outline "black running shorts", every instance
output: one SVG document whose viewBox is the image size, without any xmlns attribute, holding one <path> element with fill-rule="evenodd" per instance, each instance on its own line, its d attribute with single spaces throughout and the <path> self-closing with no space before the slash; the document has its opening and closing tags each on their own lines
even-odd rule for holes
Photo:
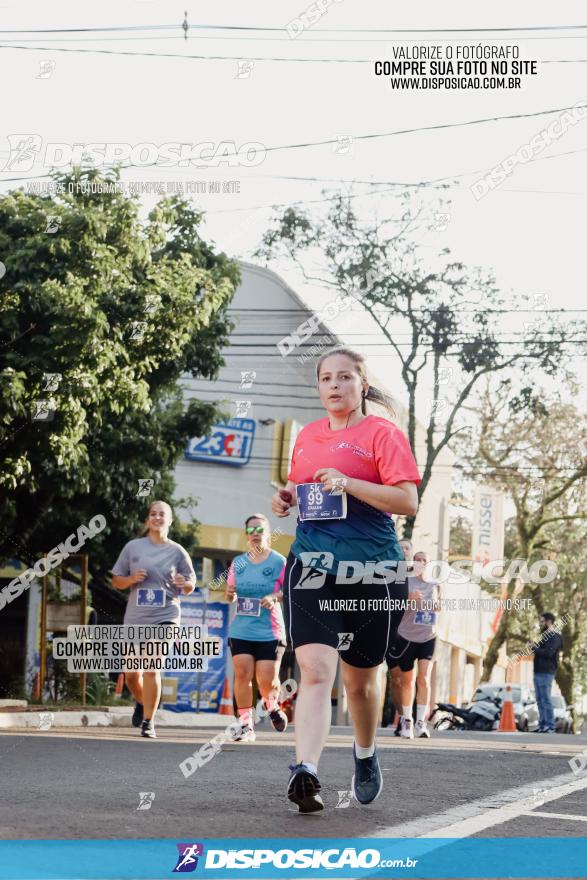
<svg viewBox="0 0 587 880">
<path fill-rule="evenodd" d="M 281 661 L 286 647 L 285 642 L 277 640 L 269 640 L 265 641 L 259 640 L 250 640 L 229 638 L 229 647 L 233 656 L 240 654 L 249 654 L 257 661 L 267 660 L 272 661 Z"/>
<path fill-rule="evenodd" d="M 302 562 L 290 552 L 286 564 L 283 589 L 284 598 L 283 605 L 288 636 L 294 649 L 307 644 L 325 644 L 337 649 L 345 662 L 354 667 L 367 668 L 377 666 L 383 662 L 389 645 L 394 640 L 403 615 L 408 597 L 408 588 L 405 579 L 400 582 L 380 578 L 371 583 L 337 584 L 335 575 L 314 569 L 305 569 Z"/>
<path fill-rule="evenodd" d="M 399 634 L 390 646 L 386 660 L 389 668 L 399 666 L 400 670 L 405 672 L 410 671 L 414 668 L 416 660 L 432 660 L 434 654 L 436 639 L 435 637 L 425 642 L 419 643 L 405 640 Z"/>
</svg>

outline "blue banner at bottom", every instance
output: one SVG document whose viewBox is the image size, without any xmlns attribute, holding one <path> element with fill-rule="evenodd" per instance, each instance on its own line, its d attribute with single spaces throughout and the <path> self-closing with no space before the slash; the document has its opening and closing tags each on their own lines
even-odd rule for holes
<svg viewBox="0 0 587 880">
<path fill-rule="evenodd" d="M 254 839 L 196 839 L 190 840 L 36 840 L 0 841 L 0 880 L 142 880 L 165 880 L 185 873 L 197 878 L 268 880 L 295 878 L 328 877 L 334 880 L 349 878 L 409 878 L 415 880 L 430 878 L 528 878 L 585 878 L 587 874 L 587 838 L 475 838 L 453 839 L 438 838 Z"/>
</svg>

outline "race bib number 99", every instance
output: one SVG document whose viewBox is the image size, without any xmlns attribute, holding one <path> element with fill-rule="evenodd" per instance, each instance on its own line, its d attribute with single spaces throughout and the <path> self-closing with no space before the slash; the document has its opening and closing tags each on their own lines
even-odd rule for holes
<svg viewBox="0 0 587 880">
<path fill-rule="evenodd" d="M 324 489 L 322 483 L 305 483 L 296 485 L 296 492 L 298 501 L 299 517 L 300 521 L 309 520 L 338 519 L 346 518 L 347 510 L 347 499 L 345 493 L 334 495 Z"/>
</svg>

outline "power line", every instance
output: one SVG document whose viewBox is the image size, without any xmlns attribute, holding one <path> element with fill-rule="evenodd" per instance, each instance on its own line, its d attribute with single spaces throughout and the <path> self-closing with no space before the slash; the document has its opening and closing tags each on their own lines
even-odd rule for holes
<svg viewBox="0 0 587 880">
<path fill-rule="evenodd" d="M 389 182 L 384 186 L 383 182 L 355 181 L 372 187 L 382 185 L 381 189 L 374 189 L 369 192 L 350 194 L 345 194 L 344 199 L 367 198 L 371 196 L 389 192 L 397 188 L 423 188 L 427 187 L 441 189 L 463 185 L 455 183 L 457 179 L 477 174 L 485 174 L 489 169 L 483 168 L 414 183 L 406 182 Z M 300 199 L 293 202 L 252 206 L 240 208 L 213 210 L 206 211 L 206 215 L 213 215 L 258 210 L 267 210 L 301 204 L 305 205 L 323 203 L 336 200 L 341 196 L 339 191 L 335 195 L 317 199 Z M 587 151 L 587 148 L 581 148 L 576 150 L 553 154 L 548 156 L 539 156 L 530 160 L 527 164 L 554 159 Z M 275 175 L 275 179 L 290 179 L 295 180 L 302 179 L 329 182 L 329 179 L 288 177 L 284 175 Z M 510 189 L 502 188 L 496 192 L 510 192 Z M 343 184 L 355 182 L 342 180 Z M 526 191 L 530 192 L 544 192 L 542 191 Z M 257 175 L 263 177 L 267 175 Z"/>
<path fill-rule="evenodd" d="M 440 123 L 436 125 L 421 126 L 417 128 L 400 129 L 396 131 L 361 135 L 349 135 L 354 140 L 371 140 L 376 138 L 395 137 L 405 134 L 414 134 L 426 131 L 434 131 L 455 128 L 463 128 L 470 125 L 479 125 L 491 122 L 501 122 L 505 120 L 533 118 L 539 116 L 548 116 L 554 113 L 561 113 L 567 110 L 586 108 L 587 104 L 574 104 L 569 107 L 561 107 L 551 110 L 540 110 L 533 113 L 517 113 L 505 116 L 494 116 L 460 122 Z M 266 153 L 281 150 L 291 150 L 339 143 L 338 139 L 330 138 L 322 141 L 310 141 L 298 144 L 284 144 L 272 147 L 264 147 Z M 416 184 L 402 183 L 396 183 L 387 189 L 397 186 L 424 186 L 473 174 L 481 173 L 482 169 L 476 171 L 471 171 L 458 175 L 450 175 L 429 181 L 422 181 Z M 19 180 L 29 180 L 34 179 L 29 177 L 13 177 L 4 179 L 1 183 L 8 183 Z M 363 193 L 355 196 L 350 196 L 346 198 L 356 198 L 371 195 L 374 193 Z M 149 165 L 133 166 L 143 168 L 157 166 L 156 161 Z M 223 157 L 237 156 L 236 153 L 223 153 Z M 238 208 L 233 210 L 256 210 L 252 208 Z M 36 180 L 51 175 L 37 175 Z M 216 211 L 208 213 L 227 213 L 224 211 Z M 278 207 L 271 205 L 267 206 L 263 205 L 258 207 Z M 322 199 L 314 201 L 328 201 L 328 199 Z"/>
<path fill-rule="evenodd" d="M 345 199 L 365 198 L 383 193 L 390 192 L 397 188 L 438 188 L 442 189 L 461 185 L 454 182 L 460 178 L 470 176 L 474 174 L 484 174 L 489 169 L 483 168 L 414 183 L 408 182 L 389 182 L 381 188 L 362 193 L 348 194 L 343 195 Z M 305 205 L 322 203 L 335 200 L 341 196 L 339 191 L 335 195 L 313 200 L 301 199 L 291 202 L 206 211 L 206 215 L 214 215 L 227 213 L 246 212 L 257 210 L 267 210 L 301 204 Z M 341 179 L 302 177 L 283 175 L 255 175 L 259 177 L 268 177 L 272 179 L 281 179 L 302 180 L 320 182 L 336 181 L 349 184 L 360 183 L 372 187 L 382 185 L 384 182 L 360 181 L 353 181 Z M 575 150 L 544 156 L 539 156 L 531 160 L 529 164 L 536 162 L 564 157 L 587 151 L 587 147 Z M 51 174 L 41 175 L 20 176 L 0 179 L 0 183 L 39 180 L 50 178 Z M 124 167 L 134 168 L 157 167 L 157 162 L 149 165 L 132 165 Z M 507 192 L 514 191 L 509 189 L 497 190 Z M 550 192 L 548 191 L 521 191 L 525 192 Z M 544 111 L 548 113 L 557 111 Z M 496 117 L 500 119 L 509 117 Z"/>
<path fill-rule="evenodd" d="M 391 137 L 427 131 L 443 130 L 500 121 L 528 118 L 532 118 L 559 113 L 573 109 L 587 108 L 587 104 L 577 104 L 565 107 L 523 114 L 513 114 L 501 116 L 482 118 L 455 123 L 445 123 L 408 129 L 402 129 L 391 132 L 377 133 L 353 136 L 353 140 L 364 140 Z M 330 145 L 338 143 L 338 138 L 319 141 L 276 146 L 266 148 L 267 153 L 287 149 L 300 149 L 315 146 Z"/>
<path fill-rule="evenodd" d="M 582 345 L 587 344 L 587 339 L 568 340 L 564 338 L 534 338 L 526 341 L 538 344 L 553 343 Z M 239 348 L 275 348 L 277 345 L 270 343 L 235 343 L 230 347 Z M 492 340 L 501 345 L 518 345 L 526 340 L 521 338 L 516 340 Z M 384 341 L 380 342 L 372 342 L 360 343 L 364 346 L 388 346 L 389 342 Z M 312 347 L 312 342 L 305 342 L 296 348 L 308 347 Z M 397 346 L 411 348 L 411 343 L 401 343 L 396 343 Z M 344 331 L 339 332 L 344 333 Z"/>
<path fill-rule="evenodd" d="M 230 334 L 231 340 L 236 338 L 255 337 L 271 337 L 275 338 L 279 341 L 281 338 L 281 331 L 264 330 L 258 331 L 252 328 L 250 332 L 234 332 Z M 378 331 L 352 331 L 343 329 L 340 332 L 347 336 L 373 337 L 381 335 Z M 492 336 L 490 341 L 500 342 L 505 340 L 507 336 L 514 337 L 522 335 L 528 335 L 529 330 L 513 330 L 502 336 Z M 408 330 L 404 331 L 394 331 L 392 335 L 394 338 L 405 336 L 411 339 L 412 335 L 411 331 Z M 558 333 L 558 329 L 549 331 L 542 331 L 548 333 Z M 551 337 L 545 337 L 542 341 L 550 341 Z M 304 342 L 304 346 L 310 344 L 309 342 Z M 260 343 L 262 346 L 266 343 Z M 422 335 L 425 335 L 423 330 Z"/>
<path fill-rule="evenodd" d="M 460 470 L 479 476 L 486 476 L 497 471 L 507 472 L 516 471 L 525 472 L 529 474 L 535 473 L 540 474 L 556 472 L 561 473 L 573 473 L 578 469 L 572 465 L 566 466 L 547 466 L 543 467 L 531 465 L 502 465 L 494 467 L 489 467 L 485 470 L 470 469 L 468 466 L 459 464 L 435 463 L 432 467 L 432 471 L 443 470 L 449 471 Z M 267 464 L 277 463 L 278 459 L 270 455 L 251 455 L 246 465 L 259 470 L 265 469 Z M 196 462 L 186 458 L 182 458 L 179 463 L 190 465 L 191 463 L 204 464 L 209 462 L 200 460 Z M 420 473 L 424 470 L 426 463 L 416 461 Z M 214 459 L 209 463 L 217 463 Z"/>
<path fill-rule="evenodd" d="M 464 127 L 486 123 L 531 118 L 560 113 L 570 110 L 587 108 L 587 104 L 576 103 L 574 105 L 529 113 L 486 117 L 454 123 L 443 123 L 406 129 L 401 129 L 390 132 L 384 132 L 359 135 L 349 135 L 353 140 L 362 140 L 391 137 L 421 132 Z M 319 141 L 303 142 L 296 144 L 277 145 L 272 147 L 265 147 L 266 152 L 288 149 L 297 149 L 315 146 L 338 144 L 338 138 L 331 138 Z M 236 156 L 238 153 L 227 153 L 222 156 Z M 399 183 L 395 185 L 402 186 L 406 184 Z"/>
<path fill-rule="evenodd" d="M 149 30 L 159 30 L 170 29 L 177 30 L 181 29 L 181 23 L 166 25 L 143 25 L 78 28 L 57 28 L 35 29 L 0 29 L 0 34 L 19 34 L 28 33 L 32 34 L 51 33 L 86 33 L 109 32 L 125 32 Z M 189 27 L 195 28 L 204 26 L 194 25 Z"/>
<path fill-rule="evenodd" d="M 245 358 L 250 364 L 253 357 L 260 358 L 282 357 L 276 351 L 275 354 L 257 351 L 255 352 L 230 352 L 230 358 Z M 447 352 L 442 356 L 445 358 L 457 358 L 461 356 L 461 352 Z M 379 358 L 387 357 L 391 359 L 397 355 L 390 353 L 388 354 L 375 354 Z M 517 342 L 503 343 L 504 345 L 508 344 L 521 346 L 523 339 Z M 587 340 L 583 341 L 574 341 L 566 344 L 586 344 Z M 377 346 L 377 343 L 361 344 L 361 347 L 373 346 Z M 241 345 L 240 348 L 247 347 Z M 256 346 L 250 346 L 252 349 Z M 381 347 L 384 347 L 382 342 Z"/>
<path fill-rule="evenodd" d="M 547 309 L 543 310 L 529 309 L 499 309 L 483 308 L 484 314 L 524 313 L 549 314 L 555 312 L 584 313 L 587 309 Z M 251 307 L 244 308 L 228 307 L 227 312 L 234 311 L 238 313 L 281 313 L 285 314 L 290 313 L 304 313 L 313 314 L 315 310 L 308 308 L 293 308 L 289 309 L 267 308 L 266 309 Z M 477 310 L 459 309 L 459 314 L 466 313 L 476 313 Z M 427 313 L 427 310 L 411 308 L 413 313 Z M 345 311 L 353 311 L 360 312 L 363 310 L 350 308 Z"/>
<path fill-rule="evenodd" d="M 213 387 L 195 387 L 192 385 L 186 385 L 187 390 L 193 391 L 199 393 L 206 393 L 216 395 L 230 393 L 229 389 L 216 389 Z M 264 398 L 268 398 L 275 400 L 276 396 L 275 394 L 258 391 L 254 389 L 235 389 L 233 393 L 241 393 L 253 397 Z M 300 395 L 292 394 L 288 394 L 288 399 L 297 399 L 315 403 L 320 399 L 317 392 L 312 396 Z M 261 404 L 264 406 L 267 404 Z"/>
<path fill-rule="evenodd" d="M 81 48 L 65 48 L 61 46 L 38 46 L 22 45 L 11 42 L 0 43 L 0 48 L 35 51 L 60 52 L 79 54 L 102 54 L 118 56 L 127 56 L 214 61 L 254 61 L 278 63 L 311 63 L 356 64 L 365 64 L 372 63 L 372 59 L 326 58 L 292 57 L 274 56 L 257 56 L 250 54 L 240 56 L 220 55 L 204 55 L 188 53 L 136 52 L 115 49 Z M 572 63 L 572 61 L 559 60 L 543 61 L 537 59 L 539 63 Z M 306 44 L 319 41 L 314 40 L 306 41 Z M 69 42 L 80 42 L 75 40 Z M 587 37 L 580 37 L 581 40 Z"/>
<path fill-rule="evenodd" d="M 184 43 L 183 35 L 177 35 L 164 36 L 142 36 L 71 38 L 44 38 L 45 43 L 66 42 L 70 43 L 152 41 L 171 41 L 180 40 Z M 303 38 L 298 41 L 298 45 L 309 45 L 323 43 L 332 44 L 348 43 L 373 44 L 388 43 L 389 37 L 371 39 L 359 38 L 325 38 L 315 37 L 315 30 L 304 34 Z M 257 42 L 266 43 L 283 41 L 291 44 L 291 37 L 278 37 L 234 36 L 223 34 L 219 36 L 211 36 L 198 33 L 197 41 L 209 40 L 218 42 L 222 41 Z M 335 62 L 346 63 L 373 63 L 373 58 L 353 59 L 328 59 L 299 59 L 288 57 L 278 57 L 272 58 L 260 57 L 252 60 L 268 60 L 280 62 L 299 61 Z M 577 39 L 586 40 L 586 36 L 548 36 L 546 37 L 525 37 L 526 41 L 562 40 Z M 566 63 L 581 63 L 585 59 L 535 59 L 541 64 Z M 6 47 L 27 48 L 16 45 L 18 41 L 29 41 L 28 37 L 19 37 L 18 40 L 5 39 Z M 507 37 L 493 37 L 493 42 L 506 41 Z M 433 38 L 421 38 L 421 42 L 432 42 Z M 46 47 L 29 47 L 41 50 Z M 176 54 L 172 57 L 182 57 Z M 444 38 L 437 38 L 442 42 Z"/>
<path fill-rule="evenodd" d="M 311 63 L 366 63 L 361 59 L 304 58 L 294 57 L 276 57 L 245 55 L 241 56 L 215 55 L 205 55 L 182 53 L 135 52 L 107 49 L 97 49 L 66 48 L 59 46 L 31 46 L 3 43 L 0 48 L 11 49 L 86 54 L 103 54 L 119 56 L 169 58 L 176 59 L 199 60 L 259 61 L 282 62 Z"/>
<path fill-rule="evenodd" d="M 587 24 L 571 25 L 531 26 L 486 28 L 319 28 L 313 29 L 312 33 L 372 33 L 376 34 L 419 33 L 489 33 L 512 32 L 535 32 L 581 30 L 587 30 Z M 180 22 L 173 24 L 163 25 L 144 25 L 79 28 L 64 28 L 0 30 L 0 33 L 77 33 L 100 32 L 122 32 L 146 30 L 179 30 L 181 26 Z M 195 24 L 190 23 L 189 30 L 213 30 L 248 31 L 282 33 L 285 28 L 279 27 L 231 25 Z"/>
<path fill-rule="evenodd" d="M 181 377 L 181 378 L 182 387 L 189 391 L 199 392 L 200 391 L 211 391 L 215 389 L 202 386 L 198 383 L 204 383 L 212 381 L 193 377 Z M 274 371 L 272 371 L 270 382 L 270 387 L 284 387 L 290 389 L 301 389 L 308 390 L 315 386 L 310 386 L 306 383 L 300 383 L 292 381 L 284 382 L 273 381 Z M 220 383 L 225 383 L 233 386 L 238 386 L 241 378 L 235 377 L 234 379 L 226 378 L 220 378 L 213 380 L 214 386 Z M 256 393 L 254 388 L 249 389 L 245 389 L 238 387 L 231 389 L 225 389 L 219 388 L 217 393 L 235 393 L 239 392 Z M 269 381 L 259 380 L 255 379 L 255 384 L 265 387 L 269 386 Z M 317 398 L 306 398 L 313 401 Z M 398 403 L 402 402 L 398 397 Z"/>
</svg>

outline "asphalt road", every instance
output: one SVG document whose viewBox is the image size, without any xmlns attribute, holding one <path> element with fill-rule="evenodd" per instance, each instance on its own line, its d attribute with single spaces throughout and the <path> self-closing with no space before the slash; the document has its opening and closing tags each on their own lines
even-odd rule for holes
<svg viewBox="0 0 587 880">
<path fill-rule="evenodd" d="M 160 730 L 156 742 L 143 739 L 131 728 L 86 729 L 0 732 L 0 839 L 110 838 L 317 837 L 413 837 L 450 829 L 438 836 L 587 836 L 587 771 L 574 776 L 568 759 L 587 748 L 587 736 L 438 733 L 431 740 L 401 741 L 382 730 L 378 741 L 385 786 L 379 800 L 364 808 L 347 797 L 352 771 L 350 729 L 338 728 L 331 736 L 319 767 L 326 809 L 321 813 L 303 817 L 285 798 L 289 763 L 293 762 L 293 731 L 279 735 L 268 728 L 259 732 L 256 744 L 230 744 L 186 780 L 178 764 L 220 730 Z M 150 806 L 138 810 L 141 799 Z"/>
</svg>

